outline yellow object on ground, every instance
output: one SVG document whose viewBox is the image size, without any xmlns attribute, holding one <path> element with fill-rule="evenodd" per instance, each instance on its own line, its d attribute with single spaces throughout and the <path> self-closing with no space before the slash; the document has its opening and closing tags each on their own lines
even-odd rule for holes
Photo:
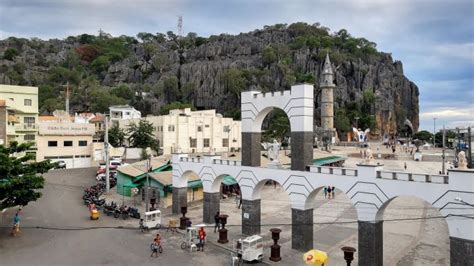
<svg viewBox="0 0 474 266">
<path fill-rule="evenodd" d="M 328 258 L 327 253 L 319 250 L 314 249 L 304 253 L 303 258 L 307 265 L 317 266 L 321 266 L 328 261 Z"/>
<path fill-rule="evenodd" d="M 90 218 L 91 220 L 95 220 L 99 219 L 99 212 L 95 209 L 94 209 L 90 211 Z"/>
</svg>

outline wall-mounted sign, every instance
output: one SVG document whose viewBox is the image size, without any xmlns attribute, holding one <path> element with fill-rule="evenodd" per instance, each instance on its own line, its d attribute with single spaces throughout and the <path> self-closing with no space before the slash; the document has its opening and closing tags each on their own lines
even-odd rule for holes
<svg viewBox="0 0 474 266">
<path fill-rule="evenodd" d="M 45 122 L 39 124 L 39 129 L 38 133 L 41 135 L 94 135 L 95 131 L 95 127 L 94 124 L 89 124 L 67 123 L 55 123 Z"/>
<path fill-rule="evenodd" d="M 245 213 L 244 211 L 243 216 L 244 219 L 249 219 L 250 217 L 249 213 Z"/>
</svg>

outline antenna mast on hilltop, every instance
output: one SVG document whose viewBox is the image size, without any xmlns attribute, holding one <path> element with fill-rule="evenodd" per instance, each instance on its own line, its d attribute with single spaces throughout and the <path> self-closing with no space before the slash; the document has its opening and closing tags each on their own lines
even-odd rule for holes
<svg viewBox="0 0 474 266">
<path fill-rule="evenodd" d="M 179 37 L 183 37 L 184 32 L 183 31 L 183 19 L 182 15 L 179 15 L 178 18 L 177 29 L 178 27 L 178 35 Z"/>
</svg>

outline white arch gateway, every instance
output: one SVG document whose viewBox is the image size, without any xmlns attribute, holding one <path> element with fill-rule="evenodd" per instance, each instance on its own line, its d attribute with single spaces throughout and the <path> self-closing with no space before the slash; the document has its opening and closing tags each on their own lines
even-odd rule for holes
<svg viewBox="0 0 474 266">
<path fill-rule="evenodd" d="M 308 162 L 305 167 L 297 166 L 298 170 L 280 169 L 263 168 L 256 165 L 256 153 L 260 154 L 260 143 L 248 143 L 242 147 L 243 161 L 222 160 L 219 156 L 205 156 L 201 158 L 193 158 L 186 154 L 173 154 L 173 213 L 179 213 L 181 207 L 187 205 L 187 173 L 193 172 L 199 175 L 203 184 L 204 194 L 203 220 L 207 223 L 213 223 L 213 216 L 219 209 L 219 189 L 224 176 L 230 175 L 236 179 L 242 191 L 242 233 L 248 235 L 260 233 L 260 193 L 264 183 L 269 180 L 274 180 L 281 184 L 289 196 L 292 208 L 292 247 L 305 252 L 313 247 L 313 209 L 310 203 L 321 187 L 331 185 L 345 192 L 357 210 L 359 223 L 359 234 L 358 247 L 359 265 L 383 265 L 383 228 L 380 216 L 388 202 L 399 196 L 414 196 L 424 200 L 439 209 L 440 213 L 445 216 L 449 229 L 451 248 L 451 265 L 468 265 L 474 261 L 474 208 L 467 205 L 460 205 L 454 198 L 461 197 L 465 202 L 474 203 L 474 170 L 450 170 L 447 175 L 426 175 L 398 172 L 384 171 L 382 165 L 361 164 L 355 169 L 311 166 Z M 246 133 L 260 133 L 259 128 L 271 104 L 273 97 L 273 106 L 280 107 L 284 102 L 287 107 L 293 102 L 306 106 L 306 96 L 312 100 L 308 89 L 313 87 L 307 84 L 292 87 L 292 90 L 280 93 L 261 95 L 255 92 L 246 92 L 242 94 L 242 109 L 246 105 L 256 109 L 249 115 L 242 114 L 243 140 Z M 310 122 L 305 120 L 310 116 L 312 121 L 313 113 L 295 106 L 294 108 L 282 108 L 288 115 L 293 130 L 301 130 L 307 134 L 306 127 Z M 254 135 L 248 138 L 255 142 L 260 137 Z M 251 147 L 252 144 L 259 147 Z"/>
</svg>

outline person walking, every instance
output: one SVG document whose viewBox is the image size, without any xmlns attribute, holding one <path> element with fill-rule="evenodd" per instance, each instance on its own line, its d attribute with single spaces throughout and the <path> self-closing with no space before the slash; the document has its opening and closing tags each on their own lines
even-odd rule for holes
<svg viewBox="0 0 474 266">
<path fill-rule="evenodd" d="M 407 168 L 407 164 L 408 163 L 404 162 L 404 169 L 406 172 Z"/>
<path fill-rule="evenodd" d="M 328 199 L 331 199 L 331 194 L 332 190 L 331 192 L 331 187 L 329 186 L 327 187 Z"/>
<path fill-rule="evenodd" d="M 335 197 L 335 188 L 333 185 L 331 189 L 332 193 L 331 191 L 332 195 L 333 200 Z"/>
<path fill-rule="evenodd" d="M 239 208 L 240 210 L 240 208 L 242 204 L 242 195 L 240 195 L 239 200 L 238 210 Z"/>
<path fill-rule="evenodd" d="M 323 192 L 324 190 L 324 198 L 326 199 L 327 198 L 327 194 L 328 192 L 327 187 L 324 187 Z"/>
<path fill-rule="evenodd" d="M 198 251 L 202 251 L 203 253 L 204 249 L 204 246 L 206 237 L 206 233 L 204 229 L 204 227 L 201 227 L 198 232 L 199 243 L 198 250 Z"/>
<path fill-rule="evenodd" d="M 156 258 L 157 256 L 158 258 L 158 251 L 157 238 L 155 238 L 153 242 L 152 242 L 150 246 L 152 251 L 152 252 L 150 256 L 151 257 L 153 257 L 154 254 Z"/>
<path fill-rule="evenodd" d="M 12 235 L 15 236 L 20 233 L 21 233 L 20 228 L 20 219 L 21 221 L 19 214 L 20 211 L 18 211 L 15 215 L 13 221 Z"/>
<path fill-rule="evenodd" d="M 237 208 L 239 207 L 239 203 L 240 199 L 239 201 L 240 196 L 239 193 L 236 193 L 235 202 Z"/>
<path fill-rule="evenodd" d="M 214 233 L 216 233 L 219 229 L 220 221 L 220 217 L 219 219 L 220 213 L 218 212 L 216 212 L 216 215 L 214 217 L 215 222 Z"/>
</svg>

